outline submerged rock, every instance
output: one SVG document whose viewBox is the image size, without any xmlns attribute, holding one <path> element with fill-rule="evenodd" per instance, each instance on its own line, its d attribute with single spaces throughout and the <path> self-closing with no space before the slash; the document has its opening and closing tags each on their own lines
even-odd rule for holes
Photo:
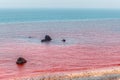
<svg viewBox="0 0 120 80">
<path fill-rule="evenodd" d="M 48 35 L 45 35 L 45 38 L 40 41 L 42 42 L 49 42 L 53 39 Z"/>
<path fill-rule="evenodd" d="M 64 40 L 63 38 L 62 42 L 66 42 L 65 38 Z"/>
<path fill-rule="evenodd" d="M 27 37 L 30 38 L 32 38 L 32 36 Z"/>
<path fill-rule="evenodd" d="M 27 62 L 24 58 L 20 57 L 19 57 L 16 62 L 16 64 L 21 64 L 21 65 Z"/>
</svg>

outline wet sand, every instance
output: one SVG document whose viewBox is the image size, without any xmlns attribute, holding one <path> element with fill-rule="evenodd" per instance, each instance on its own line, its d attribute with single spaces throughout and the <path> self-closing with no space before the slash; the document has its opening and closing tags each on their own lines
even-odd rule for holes
<svg viewBox="0 0 120 80">
<path fill-rule="evenodd" d="M 73 80 L 75 76 L 79 77 L 83 77 L 79 75 L 85 74 L 84 75 L 86 76 L 85 80 L 89 77 L 85 75 L 89 75 L 94 76 L 95 72 L 94 74 L 88 72 L 87 74 L 81 73 L 87 70 L 94 70 L 102 68 L 106 68 L 105 72 L 108 67 L 119 67 L 120 65 L 120 35 L 120 20 L 102 20 L 98 21 L 81 21 L 59 22 L 42 22 L 20 23 L 16 23 L 0 24 L 0 75 L 0 79 L 3 80 L 7 80 L 16 78 L 29 77 L 39 75 L 37 76 L 44 75 L 50 75 L 58 73 L 58 75 L 63 75 L 63 77 L 67 75 L 67 77 L 72 77 L 71 74 L 73 75 Z M 16 65 L 16 61 L 18 57 L 23 57 L 28 61 L 24 66 L 20 66 Z M 49 44 L 41 43 L 41 39 L 43 39 L 46 34 L 49 34 L 52 38 L 53 39 Z M 119 68 L 118 70 L 116 70 L 118 73 L 112 73 L 108 71 L 108 75 L 113 76 L 119 76 Z M 65 37 L 66 41 L 64 44 L 61 40 Z M 102 73 L 102 77 L 104 77 L 104 72 L 100 72 L 100 76 Z M 28 37 L 31 36 L 31 38 Z M 105 75 L 107 74 L 106 72 Z"/>
<path fill-rule="evenodd" d="M 40 75 L 36 75 L 29 77 L 31 76 L 27 77 L 20 78 L 10 79 L 13 80 L 119 80 L 120 78 L 120 67 L 115 67 L 109 68 L 111 67 L 107 68 L 103 68 L 94 70 L 90 70 L 82 71 L 74 72 L 64 73 L 66 72 L 58 73 L 48 74 Z"/>
</svg>

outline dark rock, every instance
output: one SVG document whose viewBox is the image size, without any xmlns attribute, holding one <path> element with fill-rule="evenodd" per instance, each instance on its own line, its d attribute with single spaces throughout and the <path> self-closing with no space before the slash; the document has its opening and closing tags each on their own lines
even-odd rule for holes
<svg viewBox="0 0 120 80">
<path fill-rule="evenodd" d="M 45 42 L 47 40 L 43 39 L 42 38 L 41 42 Z"/>
<path fill-rule="evenodd" d="M 66 42 L 65 38 L 64 40 L 63 38 L 62 42 Z"/>
<path fill-rule="evenodd" d="M 20 57 L 19 57 L 16 62 L 16 64 L 20 64 L 21 65 L 27 62 L 24 58 Z"/>
<path fill-rule="evenodd" d="M 44 39 L 41 40 L 41 42 L 49 42 L 53 39 L 48 35 L 46 35 Z"/>
<path fill-rule="evenodd" d="M 48 35 L 46 35 L 45 38 L 46 41 L 51 41 L 52 40 L 50 36 Z"/>
<path fill-rule="evenodd" d="M 30 35 L 28 38 L 32 38 Z"/>
</svg>

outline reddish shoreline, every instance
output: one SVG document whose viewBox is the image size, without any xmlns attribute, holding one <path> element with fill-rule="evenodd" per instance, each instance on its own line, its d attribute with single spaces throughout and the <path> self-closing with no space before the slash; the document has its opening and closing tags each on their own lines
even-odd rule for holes
<svg viewBox="0 0 120 80">
<path fill-rule="evenodd" d="M 120 67 L 108 67 L 106 68 L 102 68 L 89 70 L 81 71 L 76 71 L 62 72 L 51 73 L 39 74 L 28 76 L 24 77 L 26 76 L 19 78 L 14 78 L 10 80 L 26 80 L 31 79 L 35 80 L 39 79 L 40 80 L 45 80 L 43 79 L 48 80 L 58 79 L 57 80 L 59 79 L 60 80 L 64 80 L 68 79 L 69 80 L 69 79 L 74 80 L 75 78 L 75 80 L 79 79 L 80 80 L 84 80 L 86 78 L 90 79 L 88 80 L 93 80 L 93 78 L 102 78 L 100 79 L 103 80 L 107 79 L 108 80 L 112 79 L 113 78 L 117 78 L 114 80 L 116 80 L 120 79 L 120 75 L 117 74 L 120 74 Z M 105 79 L 102 79 L 104 76 Z"/>
<path fill-rule="evenodd" d="M 15 45 L 12 43 L 11 45 L 10 43 L 8 44 L 12 46 L 8 49 L 4 48 L 0 50 L 1 51 L 3 51 L 3 53 L 8 53 L 10 54 L 5 54 L 2 56 L 9 57 L 7 60 L 11 59 L 9 64 L 13 64 L 8 68 L 8 63 L 4 63 L 3 67 L 0 67 L 4 69 L 3 73 L 7 73 L 7 72 L 4 71 L 8 69 L 9 72 L 9 68 L 15 72 L 13 74 L 9 74 L 8 72 L 8 76 L 4 76 L 3 80 L 8 79 L 13 77 L 13 75 L 17 77 L 19 76 L 20 77 L 37 74 L 55 73 L 58 72 L 65 73 L 63 72 L 79 71 L 95 69 L 99 69 L 99 68 L 119 66 L 119 61 L 119 60 L 113 57 L 117 55 L 118 54 L 120 53 L 114 54 L 114 56 L 109 55 L 108 53 L 104 53 L 104 56 L 100 54 L 95 54 L 97 51 L 97 53 L 102 50 L 110 50 L 111 53 L 113 51 L 112 48 L 108 47 L 104 48 L 106 47 L 89 46 L 81 45 L 63 46 L 57 46 L 53 45 L 49 46 L 44 46 L 36 44 L 32 45 L 27 43 L 26 45 L 22 46 L 23 44 Z M 23 66 L 17 66 L 15 63 L 17 57 L 20 56 L 20 55 L 25 57 L 29 61 Z M 17 53 L 18 51 L 19 48 L 19 52 L 23 54 L 12 54 L 12 52 Z M 87 64 L 85 63 L 80 63 L 84 61 L 83 59 L 87 60 L 88 58 Z M 78 56 L 73 56 L 75 55 L 71 53 L 75 53 L 77 52 L 81 53 L 76 55 Z M 106 58 L 108 57 L 109 58 L 110 56 L 109 62 L 111 63 L 106 62 Z M 69 54 L 71 55 L 61 54 L 63 53 L 67 52 L 66 51 L 70 53 Z M 35 63 L 38 59 L 38 61 L 40 60 L 40 63 Z M 114 47 L 117 51 L 118 46 Z M 69 52 L 69 51 L 69 49 L 73 50 Z M 78 66 L 84 66 L 82 67 L 76 67 Z M 84 53 L 82 52 L 79 51 L 84 51 Z M 40 54 L 40 53 L 44 53 L 45 54 Z M 96 64 L 93 64 L 93 62 L 96 63 Z M 15 49 L 13 48 L 18 47 Z M 53 64 L 52 61 L 54 61 L 54 62 Z M 13 59 L 10 58 L 13 57 Z M 41 63 L 43 61 L 45 62 Z M 97 64 L 98 62 L 100 64 Z M 29 57 L 28 55 L 29 52 Z M 47 62 L 50 61 L 49 63 Z M 56 62 L 57 60 L 57 63 L 55 63 Z M 118 60 L 118 63 L 115 62 L 117 62 Z M 7 66 L 6 68 L 4 67 Z M 28 47 L 29 45 L 29 49 Z M 89 50 L 89 54 L 88 52 Z M 93 55 L 94 53 L 94 57 Z M 31 56 L 32 54 L 32 58 Z M 10 57 L 8 56 L 12 56 Z M 26 50 L 27 49 L 29 50 Z M 101 56 L 103 57 L 100 57 Z M 32 60 L 34 61 L 31 61 Z M 61 67 L 58 67 L 59 66 Z"/>
</svg>

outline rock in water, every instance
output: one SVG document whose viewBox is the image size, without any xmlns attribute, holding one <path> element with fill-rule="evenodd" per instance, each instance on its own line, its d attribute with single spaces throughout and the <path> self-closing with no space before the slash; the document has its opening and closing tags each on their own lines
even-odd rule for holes
<svg viewBox="0 0 120 80">
<path fill-rule="evenodd" d="M 20 57 L 19 57 L 16 62 L 16 64 L 20 64 L 21 65 L 27 62 L 24 58 Z"/>
<path fill-rule="evenodd" d="M 32 38 L 32 36 L 27 37 L 30 38 Z"/>
<path fill-rule="evenodd" d="M 48 35 L 46 35 L 45 38 L 45 40 L 50 41 L 52 40 L 50 36 Z"/>
<path fill-rule="evenodd" d="M 53 39 L 48 35 L 46 35 L 44 39 L 41 40 L 41 42 L 49 42 Z"/>
<path fill-rule="evenodd" d="M 64 40 L 63 38 L 62 42 L 66 42 L 65 38 Z"/>
<path fill-rule="evenodd" d="M 41 42 L 45 42 L 45 39 L 42 39 Z"/>
</svg>

